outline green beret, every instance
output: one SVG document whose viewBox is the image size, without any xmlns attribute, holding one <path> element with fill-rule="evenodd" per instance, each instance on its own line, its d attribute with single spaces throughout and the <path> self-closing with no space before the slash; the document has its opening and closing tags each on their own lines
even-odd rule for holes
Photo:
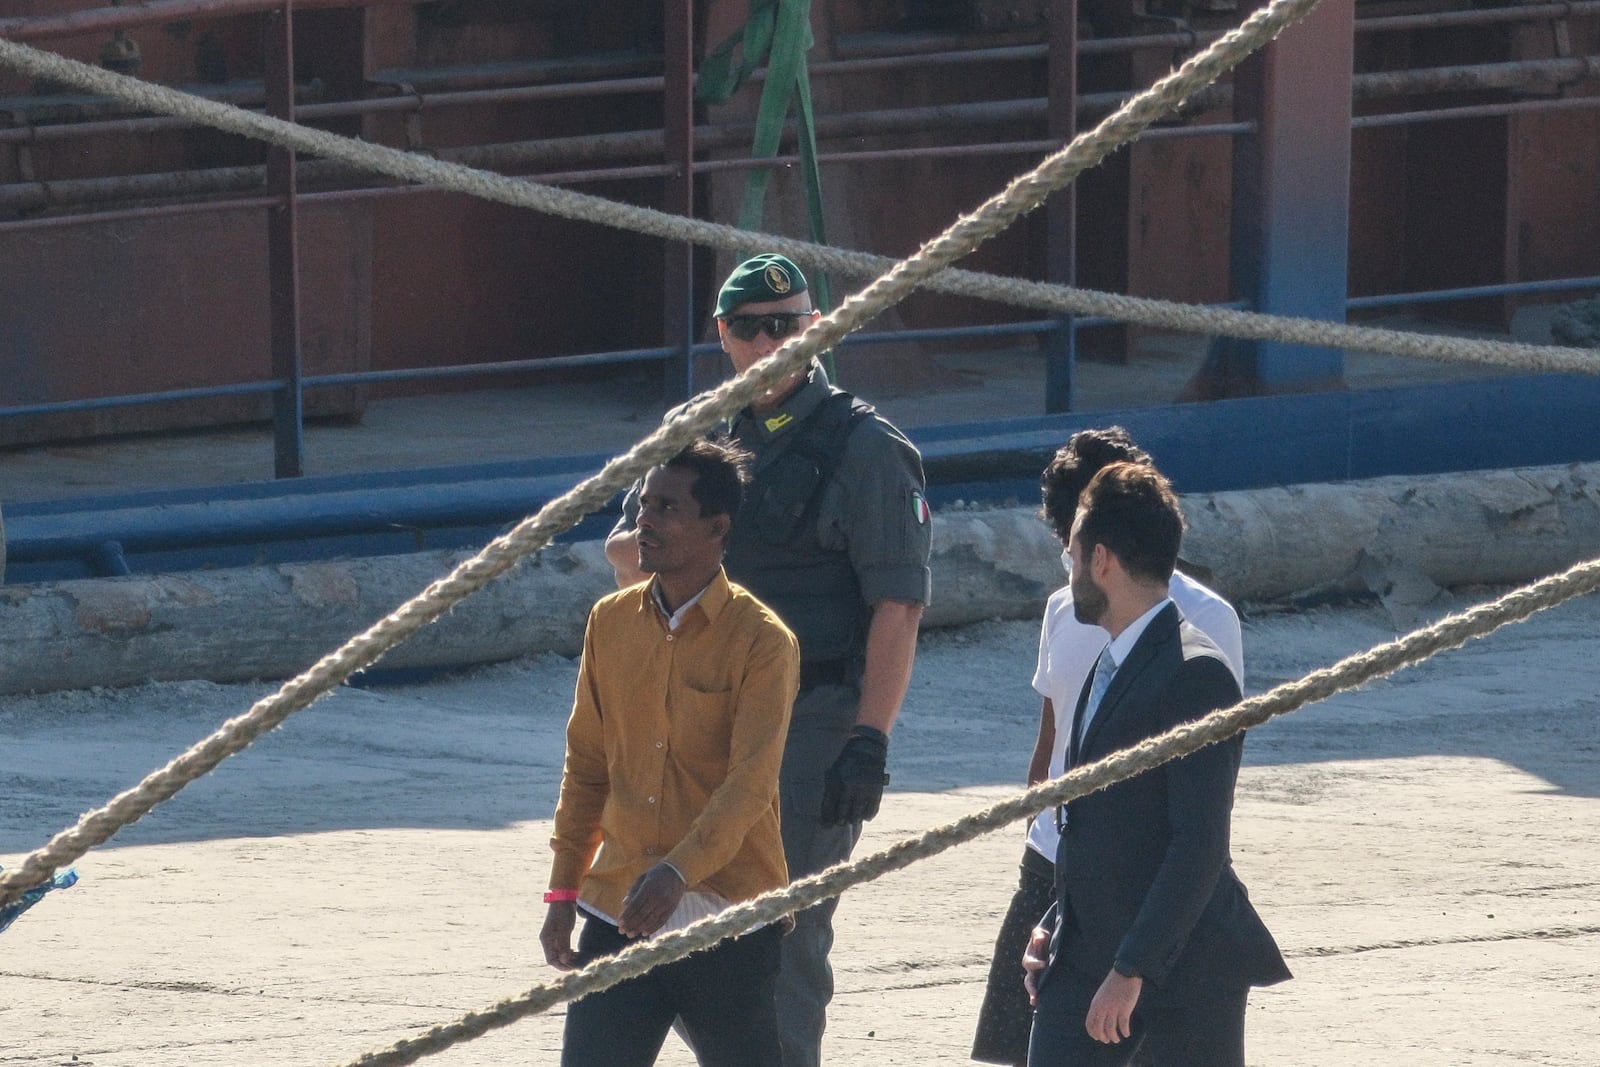
<svg viewBox="0 0 1600 1067">
<path fill-rule="evenodd" d="M 804 274 L 791 260 L 781 254 L 769 253 L 747 259 L 733 270 L 719 292 L 716 304 L 716 317 L 726 316 L 745 303 L 777 301 L 808 290 L 808 285 Z"/>
</svg>

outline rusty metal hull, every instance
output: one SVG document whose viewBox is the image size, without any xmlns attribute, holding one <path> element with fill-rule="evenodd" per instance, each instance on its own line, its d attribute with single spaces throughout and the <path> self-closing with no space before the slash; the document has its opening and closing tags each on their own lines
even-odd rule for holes
<svg viewBox="0 0 1600 1067">
<path fill-rule="evenodd" d="M 6 309 L 0 321 L 0 367 L 8 403 L 19 405 L 265 380 L 272 377 L 265 212 L 241 209 L 0 235 L 0 292 L 6 293 Z M 302 220 L 303 350 L 307 374 L 364 370 L 370 366 L 371 220 L 365 205 L 305 206 Z M 141 431 L 161 427 L 194 427 L 263 420 L 270 415 L 270 399 L 254 396 L 0 420 L 0 445 Z M 308 393 L 309 414 L 359 416 L 364 394 L 354 386 Z"/>
</svg>

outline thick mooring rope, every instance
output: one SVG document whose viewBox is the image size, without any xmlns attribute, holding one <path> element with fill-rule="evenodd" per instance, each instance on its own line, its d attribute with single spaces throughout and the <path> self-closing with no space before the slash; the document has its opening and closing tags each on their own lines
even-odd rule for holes
<svg viewBox="0 0 1600 1067">
<path fill-rule="evenodd" d="M 1058 804 L 1091 793 L 1297 709 L 1381 677 L 1600 588 L 1600 560 L 1593 559 L 1378 646 L 1090 764 L 858 860 L 836 866 L 736 906 L 686 928 L 634 946 L 552 982 L 533 987 L 522 994 L 352 1061 L 346 1067 L 397 1067 L 612 985 L 875 879 Z"/>
<path fill-rule="evenodd" d="M 0 38 L 0 65 L 116 98 L 143 110 L 175 116 L 401 180 L 439 187 L 501 203 L 674 241 L 688 241 L 741 255 L 753 249 L 781 252 L 811 266 L 849 277 L 877 277 L 893 271 L 896 260 L 674 215 L 454 164 L 297 125 L 117 74 Z M 1228 309 L 1210 308 L 1048 284 L 948 268 L 927 272 L 914 282 L 927 289 L 1066 315 L 1102 316 L 1155 328 L 1376 352 L 1442 362 L 1502 366 L 1533 372 L 1600 373 L 1600 356 L 1583 349 L 1443 337 Z M 1052 192 L 1123 144 L 1222 73 L 1309 10 L 1314 0 L 1279 8 L 1274 4 L 1204 51 L 1019 181 L 1040 181 Z M 1018 199 L 1019 215 L 1035 207 L 1043 197 Z M 1231 44 L 1249 42 L 1244 52 L 1236 53 Z"/>
<path fill-rule="evenodd" d="M 1100 315 L 1177 329 L 1543 370 L 1595 371 L 1596 356 L 1580 350 L 1436 338 L 1095 293 L 945 269 L 1028 211 L 1310 10 L 1317 0 L 1278 0 L 1005 190 L 901 263 L 668 216 L 355 142 L 190 97 L 0 40 L 0 63 L 127 100 L 148 110 L 173 114 L 412 181 L 422 181 L 556 214 L 729 249 L 772 248 L 846 275 L 888 272 L 747 375 L 704 396 L 622 456 L 369 629 L 165 767 L 63 833 L 0 879 L 0 901 L 10 899 L 103 841 L 337 685 L 599 506 L 651 465 L 663 459 L 919 285 L 1067 313 Z M 603 988 L 930 856 L 1047 807 L 1102 788 L 1272 718 L 1416 662 L 1600 586 L 1600 562 L 1595 560 L 1283 686 L 850 864 L 841 865 L 450 1024 L 355 1061 L 364 1067 L 408 1063 L 552 1006 Z"/>
<path fill-rule="evenodd" d="M 847 333 L 908 295 L 916 285 L 998 233 L 1122 145 L 1310 11 L 1318 0 L 1275 0 L 1239 26 L 1004 189 L 790 341 L 744 375 L 702 396 L 624 455 L 608 462 L 601 472 L 549 504 L 417 596 L 169 763 L 30 854 L 15 870 L 0 874 L 0 903 L 8 902 L 104 841 L 333 688 L 477 590 L 604 503 L 655 463 L 663 462 L 714 422 L 729 416 L 815 354 L 835 346 Z M 195 98 L 12 43 L 0 42 L 0 62 L 126 99 L 153 110 L 187 113 L 228 130 L 271 140 L 308 139 L 312 151 L 342 152 L 342 138 Z M 549 202 L 552 190 L 368 145 L 376 160 L 397 158 L 444 176 L 472 178 L 496 189 L 505 182 Z"/>
</svg>

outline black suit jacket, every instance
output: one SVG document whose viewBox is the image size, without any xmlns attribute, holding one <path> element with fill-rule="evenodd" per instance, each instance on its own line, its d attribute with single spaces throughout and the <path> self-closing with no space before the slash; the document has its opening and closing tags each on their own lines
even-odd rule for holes
<svg viewBox="0 0 1600 1067">
<path fill-rule="evenodd" d="M 1229 842 L 1232 801 L 1244 738 L 1239 735 L 1069 803 L 1057 855 L 1058 920 L 1050 971 L 1063 966 L 1092 980 L 1102 979 L 1111 967 L 1146 979 L 1144 998 L 1192 998 L 1212 991 L 1275 983 L 1291 977 L 1277 947 L 1232 869 Z M 1241 699 L 1240 690 L 1220 651 L 1203 633 L 1186 623 L 1175 605 L 1169 603 L 1150 623 L 1116 673 L 1070 765 L 1088 763 Z M 1073 738 L 1077 737 L 1089 688 L 1087 679 L 1074 715 Z"/>
</svg>

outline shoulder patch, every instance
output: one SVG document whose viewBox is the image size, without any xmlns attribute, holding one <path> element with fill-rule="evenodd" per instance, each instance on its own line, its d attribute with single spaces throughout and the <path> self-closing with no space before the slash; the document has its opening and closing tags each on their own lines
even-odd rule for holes
<svg viewBox="0 0 1600 1067">
<path fill-rule="evenodd" d="M 920 492 L 913 492 L 911 501 L 914 518 L 918 525 L 926 525 L 930 518 L 930 510 L 924 495 Z"/>
</svg>

